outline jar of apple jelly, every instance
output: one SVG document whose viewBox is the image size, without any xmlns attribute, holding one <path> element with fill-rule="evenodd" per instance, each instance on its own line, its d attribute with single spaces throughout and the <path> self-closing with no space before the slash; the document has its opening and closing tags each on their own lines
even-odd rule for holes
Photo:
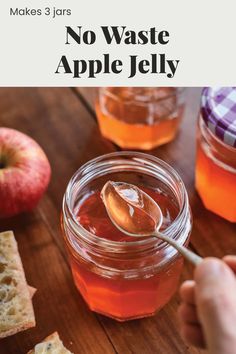
<svg viewBox="0 0 236 354">
<path fill-rule="evenodd" d="M 196 188 L 206 208 L 226 219 L 232 222 L 236 222 L 236 128 L 236 88 L 230 87 L 222 88 L 204 88 L 202 95 L 201 114 L 200 114 L 198 131 L 197 144 L 196 173 Z"/>
<path fill-rule="evenodd" d="M 165 87 L 105 87 L 99 89 L 96 105 L 96 111 L 99 125 L 102 135 L 106 138 L 111 140 L 122 148 L 148 150 L 171 141 L 175 136 L 178 130 L 184 111 L 185 93 L 183 88 Z"/>
<path fill-rule="evenodd" d="M 138 239 L 126 235 L 119 231 L 110 221 L 100 196 L 101 189 L 108 180 L 124 182 L 134 184 L 142 189 L 152 197 L 159 205 L 163 214 L 162 232 L 177 240 L 181 244 L 187 244 L 191 229 L 191 216 L 188 198 L 183 182 L 175 171 L 164 162 L 154 157 L 142 153 L 130 152 L 118 152 L 99 157 L 87 163 L 78 170 L 70 181 L 66 190 L 63 202 L 62 226 L 75 284 L 91 310 L 121 321 L 153 315 L 168 302 L 176 290 L 182 269 L 183 259 L 174 248 L 155 238 Z"/>
</svg>

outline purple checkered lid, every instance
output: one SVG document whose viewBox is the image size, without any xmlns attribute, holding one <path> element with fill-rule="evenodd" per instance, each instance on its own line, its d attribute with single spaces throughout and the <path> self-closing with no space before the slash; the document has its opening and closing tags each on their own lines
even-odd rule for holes
<svg viewBox="0 0 236 354">
<path fill-rule="evenodd" d="M 224 87 L 212 88 L 208 87 L 203 89 L 202 96 L 201 110 L 202 116 L 206 124 L 212 133 L 225 143 L 231 146 L 236 148 L 236 87 Z"/>
</svg>

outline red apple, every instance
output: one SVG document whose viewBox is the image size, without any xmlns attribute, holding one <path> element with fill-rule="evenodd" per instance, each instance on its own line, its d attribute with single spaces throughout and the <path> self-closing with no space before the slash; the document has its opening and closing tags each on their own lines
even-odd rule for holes
<svg viewBox="0 0 236 354">
<path fill-rule="evenodd" d="M 9 217 L 19 213 L 32 210 L 36 205 L 48 186 L 51 174 L 51 170 L 49 162 L 45 154 L 39 145 L 32 139 L 19 131 L 7 128 L 0 128 L 0 217 Z"/>
</svg>

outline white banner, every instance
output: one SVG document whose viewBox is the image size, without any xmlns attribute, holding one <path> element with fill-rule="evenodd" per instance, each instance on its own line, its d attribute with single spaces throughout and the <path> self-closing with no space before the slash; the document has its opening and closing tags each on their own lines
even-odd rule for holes
<svg viewBox="0 0 236 354">
<path fill-rule="evenodd" d="M 0 2 L 0 12 L 1 44 L 0 69 L 0 86 L 213 86 L 217 85 L 226 86 L 236 85 L 235 15 L 236 11 L 236 0 L 217 1 L 213 0 L 188 0 L 170 1 L 148 0 L 144 1 L 130 0 L 120 0 L 115 2 L 110 0 L 89 1 L 73 0 L 62 1 L 42 0 L 9 0 Z"/>
</svg>

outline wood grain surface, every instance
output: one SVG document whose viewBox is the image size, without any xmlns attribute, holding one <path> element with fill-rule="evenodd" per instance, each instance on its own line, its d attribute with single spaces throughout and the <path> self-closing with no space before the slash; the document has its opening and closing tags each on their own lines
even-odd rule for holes
<svg viewBox="0 0 236 354">
<path fill-rule="evenodd" d="M 17 239 L 28 283 L 38 289 L 33 300 L 37 324 L 36 328 L 31 329 L 0 341 L 0 354 L 24 354 L 46 336 L 57 330 L 65 345 L 75 354 L 116 354 L 170 354 L 201 353 L 196 349 L 188 347 L 180 337 L 176 313 L 179 301 L 178 294 L 154 317 L 122 323 L 118 323 L 110 319 L 91 312 L 74 286 L 66 256 L 59 224 L 62 199 L 67 183 L 74 172 L 85 162 L 99 155 L 118 150 L 115 145 L 101 137 L 96 121 L 93 105 L 96 89 L 86 88 L 73 89 L 67 88 L 8 88 L 0 90 L 0 125 L 17 129 L 29 135 L 37 141 L 46 152 L 52 167 L 52 179 L 47 192 L 35 210 L 31 213 L 23 214 L 7 220 L 0 220 L 0 231 L 12 229 Z M 194 224 L 190 246 L 202 256 L 214 255 L 220 257 L 228 253 L 236 253 L 235 226 L 205 210 L 194 188 L 195 141 L 196 121 L 199 105 L 200 89 L 188 89 L 187 109 L 180 132 L 174 142 L 149 152 L 163 159 L 177 170 L 185 182 L 189 195 L 194 218 Z M 182 279 L 192 278 L 192 267 L 185 263 Z"/>
</svg>

